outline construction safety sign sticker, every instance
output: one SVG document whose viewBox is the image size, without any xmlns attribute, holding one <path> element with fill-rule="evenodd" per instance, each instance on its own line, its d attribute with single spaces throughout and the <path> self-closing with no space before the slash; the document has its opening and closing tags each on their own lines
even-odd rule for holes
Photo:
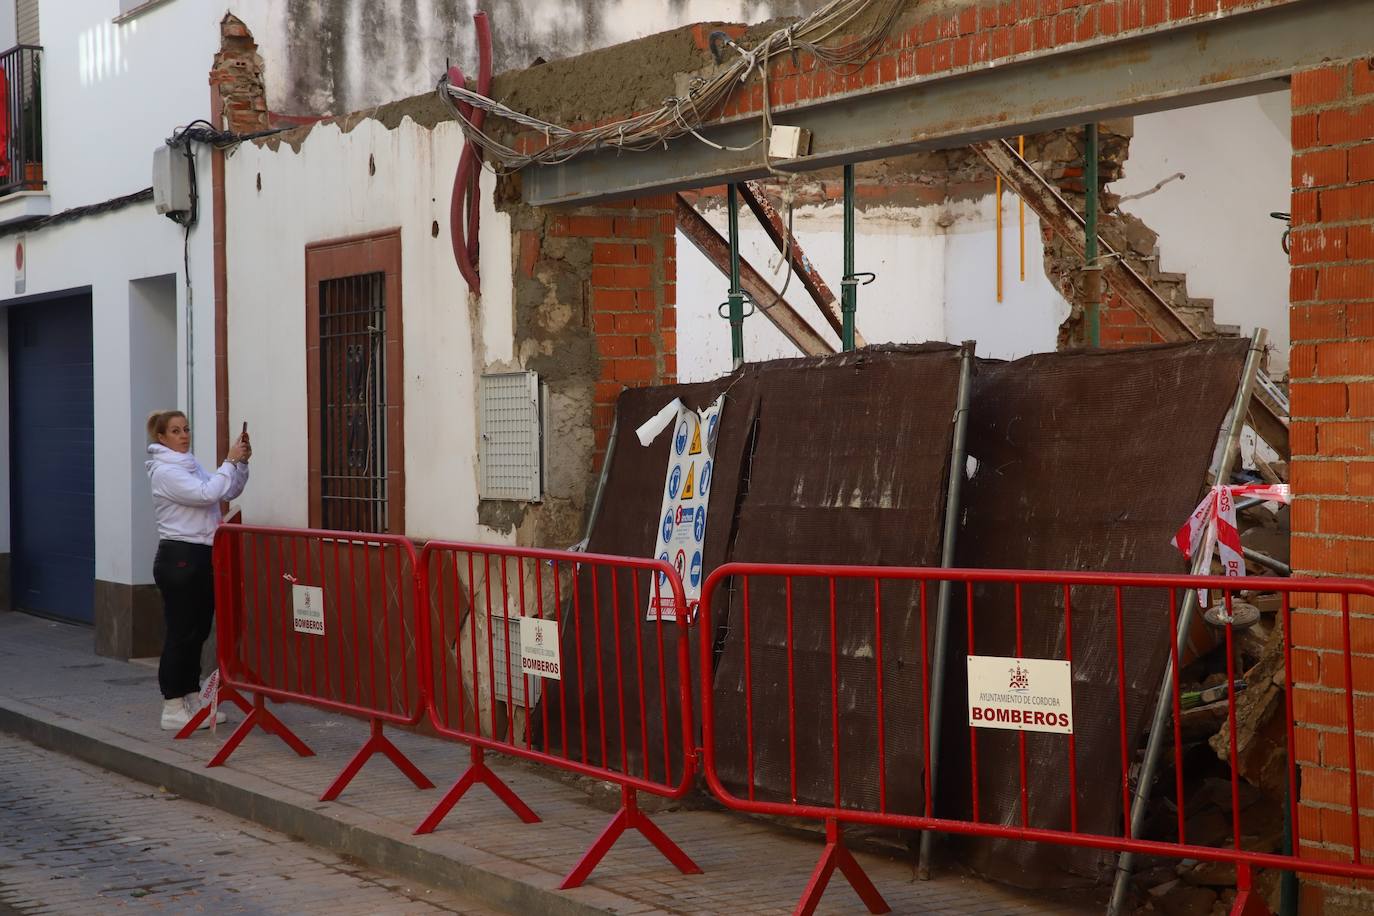
<svg viewBox="0 0 1374 916">
<path fill-rule="evenodd" d="M 968 660 L 968 684 L 969 726 L 974 727 L 1073 734 L 1071 665 L 1069 661 L 1026 658 L 969 655 Z"/>
<path fill-rule="evenodd" d="M 692 411 L 677 398 L 638 429 L 636 434 L 644 447 L 671 426 L 673 433 L 663 488 L 661 514 L 653 556 L 675 568 L 684 586 L 687 620 L 695 620 L 704 575 L 703 558 L 716 431 L 724 399 L 723 395 L 704 411 Z M 680 609 L 665 574 L 650 579 L 647 620 L 676 620 Z"/>
</svg>

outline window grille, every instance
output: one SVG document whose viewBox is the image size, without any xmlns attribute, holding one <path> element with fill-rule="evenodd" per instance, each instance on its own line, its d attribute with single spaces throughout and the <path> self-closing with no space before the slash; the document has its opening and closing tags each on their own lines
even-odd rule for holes
<svg viewBox="0 0 1374 916">
<path fill-rule="evenodd" d="M 378 533 L 389 531 L 387 460 L 386 310 L 385 273 L 376 272 L 321 281 L 319 288 L 320 396 L 321 412 L 321 524 L 323 528 Z"/>
</svg>

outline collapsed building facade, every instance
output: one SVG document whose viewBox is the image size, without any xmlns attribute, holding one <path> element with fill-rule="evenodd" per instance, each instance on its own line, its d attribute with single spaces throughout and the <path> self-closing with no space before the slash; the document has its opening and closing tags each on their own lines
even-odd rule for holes
<svg viewBox="0 0 1374 916">
<path fill-rule="evenodd" d="M 531 546 L 591 545 L 610 550 L 607 522 L 627 527 L 613 549 L 648 553 L 657 501 L 615 504 L 609 483 L 599 526 L 588 528 L 597 479 L 613 435 L 623 438 L 657 408 L 624 390 L 691 381 L 709 383 L 729 370 L 729 325 L 715 314 L 728 293 L 720 259 L 698 253 L 686 206 L 727 234 L 723 184 L 762 175 L 750 155 L 736 151 L 726 166 L 701 166 L 693 139 L 676 140 L 672 150 L 593 154 L 591 165 L 535 166 L 499 178 L 483 170 L 463 245 L 474 258 L 465 278 L 454 263 L 452 193 L 464 135 L 450 108 L 431 92 L 245 144 L 221 159 L 223 245 L 216 253 L 221 334 L 215 367 L 220 439 L 239 418 L 250 417 L 259 440 L 279 443 L 279 458 L 258 474 L 244 514 L 259 523 L 361 527 L 418 537 L 484 538 Z M 1086 234 L 1072 222 L 1087 207 L 1085 112 L 1115 117 L 1258 91 L 1290 88 L 1292 262 L 1284 269 L 1278 224 L 1257 230 L 1265 277 L 1277 268 L 1291 282 L 1269 374 L 1290 375 L 1291 421 L 1279 392 L 1257 400 L 1247 454 L 1251 468 L 1269 467 L 1293 479 L 1291 566 L 1298 575 L 1367 575 L 1363 504 L 1369 381 L 1364 316 L 1373 295 L 1370 206 L 1374 137 L 1364 96 L 1374 90 L 1368 60 L 1272 64 L 1262 49 L 1234 50 L 1300 24 L 1301 3 L 1235 3 L 1224 15 L 1199 4 L 908 4 L 884 40 L 885 53 L 842 81 L 804 63 L 774 65 L 774 117 L 814 125 L 816 165 L 760 186 L 773 208 L 796 211 L 795 240 L 840 288 L 836 218 L 844 157 L 883 161 L 859 170 L 859 218 L 912 227 L 890 234 L 890 246 L 873 287 L 862 287 L 856 323 L 867 343 L 978 340 L 978 354 L 996 358 L 1083 347 L 1093 271 L 1084 269 Z M 711 56 L 713 30 L 748 48 L 778 27 L 693 27 L 497 75 L 488 93 L 510 109 L 554 123 L 598 124 L 655 107 L 721 67 Z M 1100 227 L 1104 292 L 1096 312 L 1103 347 L 1243 336 L 1272 322 L 1246 316 L 1246 304 L 1209 303 L 1193 295 L 1160 255 L 1163 240 L 1107 192 Z M 1109 544 L 1101 558 L 1067 547 L 1057 553 L 1042 515 L 1003 521 L 1017 537 L 995 538 L 998 524 L 961 540 L 959 565 L 1168 571 L 1181 568 L 1166 539 L 1203 487 L 1216 433 L 1235 386 L 1195 383 L 1152 393 L 1165 401 L 1189 399 L 1199 410 L 1188 455 L 1171 499 L 1184 509 L 1150 517 L 1144 531 L 1167 535 Z M 1320 668 L 1337 646 L 1322 611 L 1303 610 L 1295 618 L 1289 645 L 1311 664 L 1313 681 L 1298 681 L 1299 762 L 1305 775 L 1297 830 L 1302 842 L 1346 849 L 1327 821 L 1346 801 L 1327 787 L 1347 773 L 1315 711 L 1328 684 Z M 841 349 L 835 296 L 829 301 L 798 276 L 796 251 L 776 245 L 767 264 L 760 229 L 752 258 L 779 299 L 747 319 L 746 357 L 819 355 Z M 508 480 L 492 473 L 488 390 L 518 372 L 536 394 L 545 459 Z M 271 64 L 238 20 L 225 22 L 219 81 L 228 127 L 244 133 L 274 127 L 261 75 Z M 921 255 L 916 217 L 955 224 L 962 201 L 983 227 L 998 219 L 979 207 L 1000 175 L 1006 220 L 1000 264 L 994 244 L 973 259 L 984 271 L 962 270 L 949 250 Z M 1021 118 L 1012 103 L 961 111 L 961 77 L 1033 81 L 1062 66 L 1102 77 L 1091 90 L 1077 82 Z M 1131 512 L 1117 495 L 1145 476 L 1168 479 L 1175 462 L 1150 463 L 1148 454 L 1110 472 L 1083 459 L 1072 473 L 1045 468 L 1044 484 L 1081 489 L 1085 476 L 1100 481 L 1103 518 Z M 912 119 L 907 135 L 840 141 L 824 121 L 824 100 L 880 105 L 885 93 Z M 326 481 L 354 446 L 354 433 L 329 433 L 330 380 L 366 401 L 364 480 L 332 493 Z M 1130 50 L 1167 60 L 1170 30 L 1227 49 L 1158 85 L 1112 60 Z M 908 545 L 910 554 L 885 554 L 895 534 L 855 533 L 853 555 L 831 559 L 938 566 L 938 519 L 908 519 L 930 543 Z M 989 403 L 1007 404 L 1038 378 L 1054 379 L 1053 356 L 982 371 Z M 742 145 L 757 134 L 763 86 L 749 82 L 710 122 L 721 121 L 723 146 Z M 1131 173 L 1130 120 L 1106 120 L 1097 185 Z M 740 513 L 738 537 L 707 566 L 727 559 L 821 560 L 824 554 L 781 555 L 766 523 L 751 546 Z M 1097 415 L 1137 402 L 1142 417 L 1167 350 L 1142 352 L 1138 396 L 1098 404 Z M 970 451 L 981 463 L 1013 416 L 973 413 Z M 1072 404 L 1112 388 L 1125 369 L 1019 405 Z M 1030 251 L 1027 283 L 1039 299 L 1023 313 L 991 307 L 1023 281 L 1011 265 Z M 989 519 L 1013 499 L 1023 479 L 966 496 Z M 883 364 L 882 351 L 809 370 L 817 378 Z M 1138 429 L 1128 408 L 1088 454 L 1098 454 Z M 538 134 L 492 120 L 505 143 L 522 150 L 538 149 Z M 1244 351 L 1204 350 L 1219 375 L 1235 380 Z M 1033 175 L 986 138 L 1022 135 Z M 952 414 L 952 392 L 920 385 L 933 416 Z M 937 304 L 917 286 L 923 265 L 945 278 Z M 1141 653 L 1143 691 L 1157 681 L 1165 656 Z M 904 86 L 947 120 L 899 106 Z M 1014 190 L 1029 209 L 1027 241 L 1018 239 Z M 1075 535 L 1100 546 L 1112 527 L 1084 524 Z M 716 674 L 721 685 L 739 673 L 727 645 Z M 795 454 L 819 436 L 772 444 L 775 456 Z M 875 508 L 882 494 L 877 480 L 850 507 Z M 776 404 L 787 404 L 797 381 L 774 381 Z M 882 243 L 869 238 L 859 247 L 859 269 Z M 1162 436 L 1183 422 L 1152 413 Z M 884 385 L 863 389 L 854 404 L 881 397 Z M 938 491 L 948 454 L 932 456 Z M 1149 695 L 1131 711 L 1141 733 Z M 1051 448 L 1022 439 L 1017 455 Z M 762 480 L 753 497 L 776 509 Z M 806 412 L 784 423 L 805 433 Z"/>
</svg>

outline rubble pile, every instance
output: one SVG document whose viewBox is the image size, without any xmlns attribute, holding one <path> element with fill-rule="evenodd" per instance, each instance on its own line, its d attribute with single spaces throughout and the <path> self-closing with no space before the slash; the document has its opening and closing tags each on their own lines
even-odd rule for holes
<svg viewBox="0 0 1374 916">
<path fill-rule="evenodd" d="M 1149 835 L 1173 839 L 1178 833 L 1179 806 L 1174 760 L 1182 759 L 1185 840 L 1191 845 L 1230 846 L 1234 842 L 1226 633 L 1221 595 L 1211 594 L 1205 622 L 1194 628 L 1180 672 L 1182 757 L 1166 748 L 1149 819 Z M 1250 588 L 1236 594 L 1232 601 L 1235 705 L 1235 739 L 1242 849 L 1276 853 L 1282 851 L 1286 797 L 1287 763 L 1283 712 L 1285 681 L 1280 593 Z M 1235 866 L 1186 860 L 1153 859 L 1137 871 L 1138 913 L 1161 913 L 1170 916 L 1204 916 L 1228 913 L 1235 898 Z M 1268 564 L 1246 555 L 1248 576 L 1272 576 L 1289 564 L 1289 507 L 1261 504 L 1243 508 L 1238 516 L 1243 546 L 1277 562 Z M 1265 482 L 1278 482 L 1287 475 L 1283 463 L 1268 464 L 1258 461 Z"/>
</svg>

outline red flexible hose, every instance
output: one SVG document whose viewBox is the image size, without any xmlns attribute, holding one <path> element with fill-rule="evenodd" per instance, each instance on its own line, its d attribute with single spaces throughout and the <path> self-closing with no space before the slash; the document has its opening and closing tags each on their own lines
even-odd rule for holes
<svg viewBox="0 0 1374 916">
<path fill-rule="evenodd" d="M 450 205 L 450 226 L 453 251 L 460 272 L 472 293 L 480 295 L 480 278 L 478 268 L 478 241 L 480 218 L 480 159 L 477 147 L 466 141 L 456 171 Z M 477 91 L 483 95 L 489 94 L 492 75 L 492 48 L 489 22 L 485 12 L 477 11 L 473 17 L 478 39 L 479 63 Z M 487 112 L 459 102 L 460 111 L 475 127 L 481 128 Z M 450 67 L 448 74 L 450 85 L 465 85 L 465 79 L 460 67 Z"/>
</svg>

